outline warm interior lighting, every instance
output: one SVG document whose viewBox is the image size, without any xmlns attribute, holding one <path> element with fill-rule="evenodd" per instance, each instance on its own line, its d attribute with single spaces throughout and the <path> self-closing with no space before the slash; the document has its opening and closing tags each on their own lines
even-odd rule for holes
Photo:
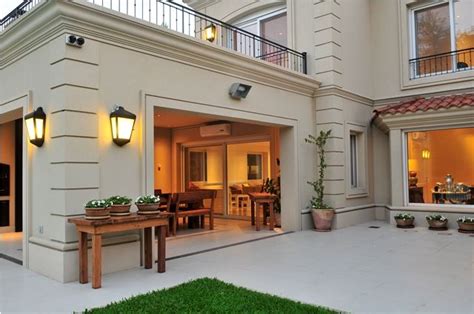
<svg viewBox="0 0 474 314">
<path fill-rule="evenodd" d="M 36 110 L 28 114 L 24 117 L 30 142 L 34 145 L 40 147 L 44 144 L 45 130 L 46 115 L 43 110 L 42 107 L 38 107 Z"/>
<path fill-rule="evenodd" d="M 136 118 L 136 115 L 132 113 L 127 111 L 121 106 L 117 106 L 114 110 L 110 115 L 112 135 L 113 140 L 118 146 L 122 146 L 130 142 L 135 122 Z"/>
<path fill-rule="evenodd" d="M 431 155 L 431 153 L 428 149 L 424 149 L 423 151 L 422 149 L 422 158 L 425 159 L 430 159 Z"/>
<path fill-rule="evenodd" d="M 205 37 L 205 39 L 209 41 L 209 42 L 213 42 L 215 40 L 216 36 L 217 29 L 215 25 L 213 24 L 212 24 L 208 26 L 204 29 Z"/>
</svg>

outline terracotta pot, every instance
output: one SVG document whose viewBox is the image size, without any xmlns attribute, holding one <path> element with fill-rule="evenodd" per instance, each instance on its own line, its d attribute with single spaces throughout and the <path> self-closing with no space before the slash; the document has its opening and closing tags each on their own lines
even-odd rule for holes
<svg viewBox="0 0 474 314">
<path fill-rule="evenodd" d="M 85 218 L 87 219 L 96 220 L 105 219 L 109 219 L 110 217 L 110 208 L 85 208 L 86 215 Z"/>
<path fill-rule="evenodd" d="M 466 223 L 458 222 L 459 229 L 466 231 L 474 231 L 474 223 Z"/>
<path fill-rule="evenodd" d="M 330 231 L 332 226 L 332 222 L 334 218 L 335 214 L 335 211 L 331 209 L 312 209 L 311 211 L 313 219 L 314 226 L 317 232 L 318 231 Z"/>
<path fill-rule="evenodd" d="M 444 221 L 434 220 L 427 220 L 428 223 L 430 227 L 436 229 L 447 228 L 448 220 Z"/>
<path fill-rule="evenodd" d="M 138 209 L 138 214 L 156 214 L 160 212 L 159 209 L 159 203 L 155 204 L 136 204 L 136 205 Z"/>
<path fill-rule="evenodd" d="M 130 204 L 128 205 L 111 205 L 110 210 L 111 217 L 112 216 L 123 216 L 130 215 L 130 209 L 131 205 Z"/>
<path fill-rule="evenodd" d="M 408 219 L 399 219 L 395 218 L 395 219 L 397 226 L 402 227 L 410 227 L 414 225 L 414 218 Z"/>
</svg>

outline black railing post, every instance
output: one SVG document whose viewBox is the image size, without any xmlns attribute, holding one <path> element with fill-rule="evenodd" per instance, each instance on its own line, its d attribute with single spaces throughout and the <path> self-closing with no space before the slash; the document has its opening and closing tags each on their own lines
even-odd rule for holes
<svg viewBox="0 0 474 314">
<path fill-rule="evenodd" d="M 303 72 L 304 74 L 308 74 L 307 69 L 307 52 L 302 52 L 303 66 Z"/>
</svg>

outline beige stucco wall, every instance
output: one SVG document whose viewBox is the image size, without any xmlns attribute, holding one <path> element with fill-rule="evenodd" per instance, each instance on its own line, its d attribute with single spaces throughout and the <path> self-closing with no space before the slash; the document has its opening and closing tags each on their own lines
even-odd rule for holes
<svg viewBox="0 0 474 314">
<path fill-rule="evenodd" d="M 314 165 L 311 148 L 303 141 L 307 131 L 314 128 L 314 93 L 318 86 L 318 82 L 296 73 L 290 73 L 273 65 L 247 58 L 142 22 L 129 19 L 80 1 L 67 2 L 51 1 L 39 6 L 16 24 L 0 35 L 0 47 L 5 49 L 0 60 L 0 104 L 9 104 L 11 100 L 27 94 L 22 106 L 26 112 L 41 105 L 47 114 L 46 139 L 43 147 L 38 148 L 28 145 L 27 164 L 29 164 L 26 215 L 30 227 L 25 235 L 28 252 L 24 261 L 29 268 L 62 282 L 77 280 L 77 237 L 74 226 L 66 222 L 68 218 L 82 214 L 84 204 L 87 200 L 121 194 L 133 197 L 154 191 L 154 137 L 153 106 L 211 114 L 244 122 L 281 126 L 283 193 L 283 228 L 287 230 L 302 230 L 302 213 L 311 195 L 310 187 L 301 183 L 313 179 L 310 170 Z M 139 250 L 138 235 L 134 232 L 108 236 L 104 242 L 104 273 L 139 266 Z M 116 146 L 111 139 L 109 115 L 115 104 L 121 104 L 128 110 L 137 114 L 137 121 L 131 143 L 123 147 Z M 226 92 L 235 81 L 253 85 L 251 93 L 244 101 L 233 101 Z M 66 33 L 76 33 L 87 39 L 84 47 L 80 49 L 64 45 Z M 30 34 L 31 38 L 25 39 L 24 34 Z"/>
</svg>

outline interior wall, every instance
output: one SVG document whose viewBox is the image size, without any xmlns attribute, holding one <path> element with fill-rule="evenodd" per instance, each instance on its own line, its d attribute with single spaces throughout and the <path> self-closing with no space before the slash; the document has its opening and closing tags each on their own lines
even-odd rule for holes
<svg viewBox="0 0 474 314">
<path fill-rule="evenodd" d="M 6 164 L 10 165 L 10 195 L 8 196 L 0 197 L 0 200 L 9 200 L 10 210 L 9 209 L 10 219 L 10 225 L 7 227 L 0 227 L 0 232 L 10 232 L 14 231 L 15 221 L 15 121 L 4 123 L 5 124 L 0 124 L 0 163 Z"/>
<path fill-rule="evenodd" d="M 168 193 L 172 192 L 171 157 L 171 128 L 155 128 L 154 137 L 154 179 L 154 183 L 155 189 L 161 189 L 163 193 Z"/>
<path fill-rule="evenodd" d="M 267 178 L 271 176 L 270 157 L 271 156 L 270 149 L 270 142 L 257 142 L 255 143 L 249 143 L 229 145 L 227 153 L 228 165 L 228 179 L 229 185 L 240 183 L 260 183 Z M 248 180 L 248 170 L 247 155 L 252 153 L 261 154 L 263 155 L 262 161 L 263 163 L 262 168 L 262 180 Z"/>
</svg>

